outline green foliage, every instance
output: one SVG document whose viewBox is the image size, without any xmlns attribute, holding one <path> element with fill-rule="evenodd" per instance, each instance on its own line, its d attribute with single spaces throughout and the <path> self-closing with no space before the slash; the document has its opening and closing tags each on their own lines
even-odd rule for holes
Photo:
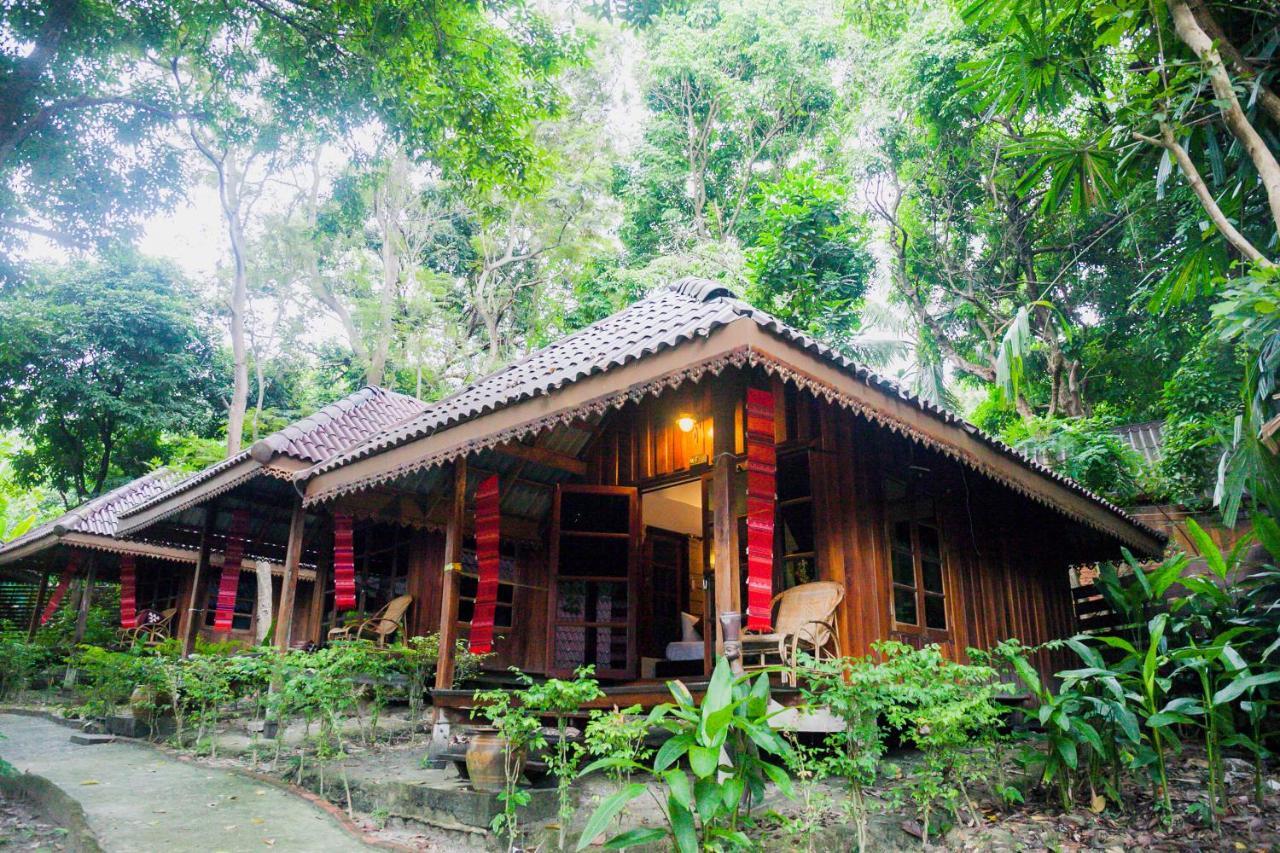
<svg viewBox="0 0 1280 853">
<path fill-rule="evenodd" d="M 1214 501 L 1221 506 L 1228 524 L 1234 524 L 1243 496 L 1247 493 L 1274 516 L 1280 513 L 1280 456 L 1276 452 L 1276 440 L 1268 437 L 1268 430 L 1274 430 L 1280 413 L 1280 402 L 1277 398 L 1280 387 L 1280 267 L 1254 269 L 1225 293 L 1222 301 L 1213 309 L 1218 328 L 1226 340 L 1238 343 L 1245 352 L 1245 376 L 1242 384 L 1243 410 L 1236 420 L 1234 434 L 1228 452 L 1223 456 Z"/>
<path fill-rule="evenodd" d="M 514 1 L 481 6 L 462 0 L 407 4 L 386 0 L 318 4 L 290 3 L 280 8 L 250 4 L 213 4 L 195 1 L 166 5 L 19 2 L 5 9 L 8 39 L 0 52 L 0 69 L 8 83 L 0 99 L 0 207 L 9 212 L 0 224 L 0 244 L 7 249 L 31 234 L 48 235 L 72 247 L 136 237 L 139 216 L 169 207 L 181 197 L 187 119 L 223 128 L 228 138 L 241 142 L 255 133 L 260 112 L 278 115 L 280 126 L 267 136 L 278 142 L 284 132 L 322 137 L 349 136 L 379 124 L 411 151 L 480 184 L 519 182 L 537 175 L 540 155 L 528 128 L 557 108 L 556 74 L 579 53 L 577 46 L 534 10 Z"/>
<path fill-rule="evenodd" d="M 625 709 L 599 710 L 592 711 L 584 733 L 585 745 L 588 753 L 599 758 L 620 758 L 629 763 L 603 768 L 618 786 L 631 780 L 631 767 L 635 764 L 642 764 L 652 756 L 652 750 L 644 744 L 649 730 L 649 723 L 640 706 L 636 705 Z"/>
<path fill-rule="evenodd" d="M 867 821 L 868 809 L 864 788 L 874 783 L 885 748 L 885 733 L 879 721 L 889 704 L 895 675 L 892 669 L 867 658 L 854 659 L 837 659 L 821 662 L 801 659 L 805 675 L 801 688 L 806 704 L 826 709 L 843 723 L 843 730 L 827 735 L 824 741 L 830 752 L 816 762 L 817 775 L 844 778 L 846 797 L 842 807 L 856 831 L 859 851 L 867 849 Z"/>
<path fill-rule="evenodd" d="M 1161 398 L 1166 417 L 1162 433 L 1163 441 L 1159 472 L 1162 489 L 1171 499 L 1189 506 L 1203 505 L 1211 494 L 1219 459 L 1230 435 L 1232 422 L 1239 407 L 1242 372 L 1234 351 L 1223 343 L 1215 332 L 1207 335 L 1182 358 L 1176 370 L 1163 387 Z"/>
<path fill-rule="evenodd" d="M 504 811 L 494 818 L 491 827 L 494 833 L 505 838 L 509 850 L 515 848 L 519 835 L 518 808 L 529 803 L 531 798 L 527 791 L 521 790 L 518 784 L 523 765 L 530 752 L 547 746 L 537 709 L 526 705 L 521 701 L 522 691 L 512 691 L 498 688 L 486 691 L 476 691 L 473 695 L 476 706 L 473 713 L 487 719 L 503 741 L 504 787 L 498 796 Z M 519 681 L 529 690 L 534 682 L 528 676 L 513 669 Z"/>
<path fill-rule="evenodd" d="M 1147 475 L 1142 457 L 1113 431 L 1118 424 L 1114 417 L 1099 414 L 1089 418 L 1052 419 L 1035 419 L 1027 424 L 1028 436 L 1017 444 L 1018 448 L 1096 492 L 1122 505 L 1129 503 L 1145 491 Z"/>
<path fill-rule="evenodd" d="M 917 649 L 897 642 L 883 642 L 872 646 L 887 671 L 885 678 L 888 698 L 885 714 L 888 723 L 901 731 L 904 740 L 921 750 L 923 762 L 903 779 L 902 786 L 915 805 L 920 818 L 926 843 L 937 811 L 947 820 L 953 819 L 962 807 L 978 820 L 968 787 L 990 771 L 988 751 L 973 747 L 984 744 L 1001 723 L 1004 711 L 994 700 L 1004 689 L 993 669 L 984 665 L 957 663 L 944 658 L 936 644 Z"/>
<path fill-rule="evenodd" d="M 16 631 L 0 631 L 0 700 L 8 700 L 14 698 L 31 685 L 32 681 L 47 667 L 51 665 L 54 661 L 44 648 L 27 642 L 24 635 Z"/>
<path fill-rule="evenodd" d="M 573 817 L 575 805 L 570 786 L 577 777 L 584 750 L 583 746 L 570 740 L 567 730 L 570 715 L 579 712 L 583 704 L 599 699 L 605 695 L 594 678 L 594 666 L 578 667 L 573 681 L 552 678 L 542 682 L 530 684 L 517 695 L 522 705 L 533 711 L 554 717 L 557 739 L 547 757 L 549 768 L 557 781 L 558 805 L 558 847 L 564 850 L 566 833 Z"/>
<path fill-rule="evenodd" d="M 868 249 L 865 226 L 847 210 L 846 191 L 840 180 L 817 174 L 807 166 L 785 172 L 777 181 L 763 185 L 753 200 L 757 221 L 752 248 L 748 249 L 748 299 L 786 322 L 839 348 L 860 327 L 860 305 L 871 279 L 874 261 Z"/>
<path fill-rule="evenodd" d="M 585 767 L 582 774 L 609 767 L 646 772 L 665 789 L 665 814 L 668 830 L 632 830 L 609 840 L 608 847 L 621 848 L 670 838 L 676 849 L 684 853 L 705 849 L 738 849 L 752 846 L 743 829 L 752 825 L 752 805 L 761 801 L 766 783 L 773 782 L 784 795 L 793 797 L 793 786 L 784 761 L 791 747 L 769 726 L 769 673 L 734 678 L 725 657 L 719 659 L 700 706 L 681 682 L 673 680 L 668 686 L 676 702 L 655 706 L 647 723 L 666 729 L 671 735 L 648 766 L 626 757 L 605 757 Z M 630 783 L 602 802 L 589 819 L 576 849 L 586 849 L 624 807 L 647 790 L 643 783 Z M 680 765 L 687 760 L 689 772 Z"/>
<path fill-rule="evenodd" d="M 79 264 L 47 272 L 6 290 L 0 302 L 0 324 L 7 330 L 0 352 L 0 427 L 20 429 L 30 446 L 20 446 L 11 461 L 19 482 L 25 485 L 49 484 L 72 506 L 123 480 L 143 473 L 160 453 L 162 433 L 173 431 L 208 432 L 214 424 L 213 354 L 199 320 L 201 306 L 190 284 L 168 265 L 124 254 L 103 262 Z"/>
<path fill-rule="evenodd" d="M 802 149 L 829 117 L 835 105 L 832 66 L 840 50 L 837 34 L 798 0 L 766 4 L 730 0 L 726 2 L 693 2 L 685 10 L 661 14 L 645 31 L 646 56 L 642 72 L 644 100 L 651 112 L 639 150 L 619 171 L 616 192 L 623 199 L 626 213 L 620 235 L 636 267 L 664 254 L 679 253 L 705 242 L 720 242 L 751 233 L 752 199 L 760 182 L 779 175 L 793 155 Z"/>
<path fill-rule="evenodd" d="M 1187 528 L 1203 559 L 1204 570 L 1196 573 L 1186 555 L 1178 554 L 1153 567 L 1143 567 L 1131 558 L 1123 576 L 1110 566 L 1100 575 L 1100 587 L 1112 607 L 1127 623 L 1121 634 L 1076 637 L 1050 646 L 1064 646 L 1079 658 L 1082 666 L 1057 673 L 1062 685 L 1054 692 L 1027 662 L 1029 651 L 1009 642 L 998 650 L 1038 701 L 1037 718 L 1042 727 L 1034 760 L 1042 783 L 1056 788 L 1062 808 L 1070 808 L 1084 783 L 1090 792 L 1105 791 L 1112 803 L 1122 804 L 1121 781 L 1125 773 L 1146 774 L 1165 822 L 1174 818 L 1168 787 L 1168 756 L 1189 732 L 1198 732 L 1206 749 L 1205 801 L 1194 808 L 1215 826 L 1226 808 L 1224 749 L 1242 748 L 1254 757 L 1256 785 L 1261 786 L 1262 764 L 1267 759 L 1265 720 L 1280 673 L 1272 656 L 1280 644 L 1275 638 L 1275 616 L 1256 603 L 1277 590 L 1277 571 L 1269 566 L 1244 579 L 1244 559 L 1251 541 L 1248 536 L 1225 554 L 1192 519 Z M 1270 518 L 1259 516 L 1254 520 L 1263 542 L 1280 553 L 1280 530 Z"/>
</svg>

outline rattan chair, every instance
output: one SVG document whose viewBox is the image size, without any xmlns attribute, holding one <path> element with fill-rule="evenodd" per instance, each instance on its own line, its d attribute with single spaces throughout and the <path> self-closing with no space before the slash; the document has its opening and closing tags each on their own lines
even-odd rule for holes
<svg viewBox="0 0 1280 853">
<path fill-rule="evenodd" d="M 840 583 L 821 581 L 799 585 L 776 595 L 771 603 L 771 609 L 774 613 L 772 632 L 763 634 L 744 634 L 742 640 L 744 662 L 751 657 L 758 657 L 758 665 L 765 665 L 769 656 L 776 655 L 781 663 L 789 669 L 783 674 L 784 683 L 794 683 L 798 651 L 803 650 L 818 660 L 839 657 L 839 633 L 836 612 L 844 597 L 844 588 Z"/>
<path fill-rule="evenodd" d="M 137 624 L 135 628 L 121 630 L 122 638 L 125 644 L 130 645 L 141 643 L 149 648 L 161 644 L 171 636 L 174 619 L 177 613 L 177 607 L 158 611 L 147 609 L 137 612 Z"/>
<path fill-rule="evenodd" d="M 393 599 L 373 616 L 349 625 L 337 627 L 330 630 L 327 636 L 330 641 L 369 638 L 374 639 L 378 647 L 385 646 L 388 638 L 401 628 L 406 613 L 413 600 L 412 595 L 403 595 Z"/>
</svg>

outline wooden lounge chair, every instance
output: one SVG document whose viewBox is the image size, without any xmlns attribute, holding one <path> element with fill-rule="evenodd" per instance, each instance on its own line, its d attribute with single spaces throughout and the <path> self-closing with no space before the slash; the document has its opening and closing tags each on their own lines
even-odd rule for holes
<svg viewBox="0 0 1280 853">
<path fill-rule="evenodd" d="M 127 645 L 134 645 L 140 642 L 149 648 L 162 643 L 171 636 L 173 621 L 177 613 L 177 607 L 158 611 L 147 609 L 138 612 L 136 628 L 122 630 L 122 638 Z"/>
<path fill-rule="evenodd" d="M 373 616 L 352 624 L 334 628 L 329 631 L 327 636 L 330 641 L 369 638 L 374 639 L 378 647 L 384 647 L 388 638 L 398 630 L 402 629 L 404 617 L 413 600 L 412 595 L 403 595 L 393 599 Z"/>
<path fill-rule="evenodd" d="M 774 631 L 764 634 L 744 634 L 742 640 L 744 662 L 751 657 L 758 657 L 760 665 L 765 665 L 767 656 L 774 655 L 791 671 L 784 674 L 784 683 L 794 683 L 798 652 L 802 649 L 818 660 L 835 658 L 839 655 L 839 635 L 836 611 L 844 596 L 843 586 L 839 583 L 822 581 L 798 585 L 775 596 L 771 604 Z"/>
</svg>

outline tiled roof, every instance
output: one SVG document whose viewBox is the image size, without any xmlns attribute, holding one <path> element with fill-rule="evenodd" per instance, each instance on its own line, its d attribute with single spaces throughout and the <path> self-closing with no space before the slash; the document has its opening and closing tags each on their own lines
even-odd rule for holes
<svg viewBox="0 0 1280 853">
<path fill-rule="evenodd" d="M 353 394 L 322 409 L 310 416 L 296 422 L 261 440 L 260 444 L 267 446 L 274 452 L 317 464 L 367 439 L 381 430 L 422 413 L 427 405 L 416 398 L 378 387 L 367 386 Z"/>
<path fill-rule="evenodd" d="M 378 387 L 367 386 L 260 440 L 250 447 L 175 484 L 168 489 L 130 506 L 125 514 L 132 514 L 195 488 L 224 472 L 250 460 L 264 464 L 277 454 L 312 463 L 322 462 L 378 433 L 424 412 L 428 405 L 417 398 Z"/>
<path fill-rule="evenodd" d="M 162 493 L 183 478 L 183 474 L 165 469 L 158 469 L 91 500 L 69 512 L 35 528 L 0 547 L 0 552 L 16 549 L 29 543 L 50 536 L 59 536 L 71 533 L 84 533 L 110 537 L 114 535 L 120 515 Z"/>
<path fill-rule="evenodd" d="M 316 465 L 298 476 L 306 479 L 395 446 L 438 432 L 455 424 L 532 397 L 548 394 L 566 385 L 706 335 L 741 318 L 749 318 L 769 332 L 838 365 L 889 396 L 896 397 L 965 432 L 1022 465 L 1069 488 L 1160 539 L 1162 535 L 1135 520 L 1118 507 L 1075 482 L 991 436 L 951 412 L 922 399 L 770 315 L 737 298 L 726 287 L 707 280 L 686 277 L 616 313 L 532 353 L 518 361 L 480 379 L 428 408 L 423 414 L 396 427 L 378 433 L 365 442 Z"/>
<path fill-rule="evenodd" d="M 684 279 L 616 313 L 552 343 L 507 366 L 481 378 L 452 395 L 432 404 L 421 416 L 375 436 L 364 443 L 308 470 L 308 476 L 320 473 L 527 398 L 545 394 L 583 378 L 615 368 L 685 341 L 705 336 L 717 328 L 757 311 L 717 284 L 696 279 Z"/>
</svg>

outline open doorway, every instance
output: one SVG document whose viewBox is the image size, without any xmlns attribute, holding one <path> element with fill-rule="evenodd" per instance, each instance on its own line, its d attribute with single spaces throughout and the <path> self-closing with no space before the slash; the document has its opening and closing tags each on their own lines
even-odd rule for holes
<svg viewBox="0 0 1280 853">
<path fill-rule="evenodd" d="M 638 636 L 642 677 L 660 678 L 702 674 L 704 666 L 704 645 L 702 624 L 705 611 L 702 484 L 699 479 L 644 492 L 641 498 L 641 512 L 645 535 L 641 564 L 641 629 Z"/>
</svg>

